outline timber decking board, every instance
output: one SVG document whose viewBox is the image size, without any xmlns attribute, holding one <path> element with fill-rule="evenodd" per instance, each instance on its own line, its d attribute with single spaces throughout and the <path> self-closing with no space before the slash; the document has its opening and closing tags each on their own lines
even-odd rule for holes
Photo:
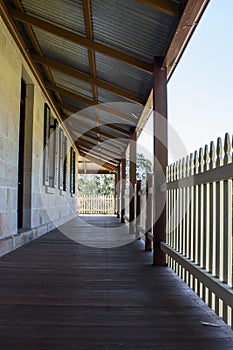
<svg viewBox="0 0 233 350">
<path fill-rule="evenodd" d="M 83 246 L 70 240 L 59 232 L 55 230 L 11 253 L 0 258 L 0 348 L 6 350 L 38 350 L 42 349 L 71 350 L 108 350 L 122 349 L 127 350 L 147 349 L 170 350 L 180 349 L 189 350 L 233 350 L 232 332 L 168 267 L 151 267 L 152 255 L 143 251 L 143 241 L 138 241 L 121 247 L 110 249 L 100 249 Z M 219 328 L 201 326 L 200 321 L 218 323 Z M 112 218 L 113 225 L 117 223 L 117 219 Z M 99 219 L 95 217 L 93 222 Z"/>
</svg>

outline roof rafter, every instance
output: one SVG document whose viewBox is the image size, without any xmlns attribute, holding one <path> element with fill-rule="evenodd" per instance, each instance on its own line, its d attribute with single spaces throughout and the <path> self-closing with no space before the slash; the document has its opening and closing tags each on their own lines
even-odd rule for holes
<svg viewBox="0 0 233 350">
<path fill-rule="evenodd" d="M 129 137 L 125 137 L 121 136 L 122 137 L 115 136 L 107 132 L 102 130 L 97 127 L 96 127 L 94 128 L 93 128 L 89 130 L 84 134 L 82 135 L 89 135 L 90 130 L 91 131 L 97 134 L 97 135 L 106 137 L 107 139 L 111 139 L 115 141 L 116 142 L 118 142 L 118 138 L 119 139 L 129 140 Z"/>
<path fill-rule="evenodd" d="M 93 85 L 97 86 L 114 93 L 124 98 L 133 102 L 143 104 L 143 103 L 142 99 L 127 91 L 97 78 L 81 72 L 73 68 L 71 68 L 54 60 L 50 58 L 44 58 L 40 56 L 36 55 L 32 53 L 31 57 L 33 61 L 41 64 L 44 66 L 48 66 L 56 69 L 66 74 L 74 77 L 78 79 L 86 82 Z M 98 103 L 97 101 L 96 104 Z"/>
<path fill-rule="evenodd" d="M 119 159 L 117 158 L 113 158 L 110 154 L 108 157 L 108 154 L 101 154 L 98 150 L 88 149 L 90 148 L 83 146 L 85 145 L 79 145 L 78 143 L 78 148 L 83 150 L 87 152 L 92 156 L 97 156 L 101 161 L 101 159 L 115 166 L 119 163 Z"/>
<path fill-rule="evenodd" d="M 113 148 L 109 145 L 105 145 L 104 143 L 100 143 L 100 144 L 92 142 L 82 139 L 82 145 L 83 145 L 90 148 L 94 148 L 98 146 L 99 147 L 103 150 L 105 151 L 105 149 L 108 153 L 110 152 L 114 155 L 119 156 L 119 150 L 118 148 L 118 152 L 113 149 L 115 148 Z"/>
<path fill-rule="evenodd" d="M 47 89 L 59 92 L 62 94 L 72 98 L 81 102 L 88 105 L 93 106 L 95 105 L 95 103 L 94 101 L 77 94 L 69 90 L 63 88 L 51 83 L 46 83 L 45 85 L 46 89 Z"/>
<path fill-rule="evenodd" d="M 118 126 L 118 124 L 120 125 L 120 123 L 112 123 L 107 123 L 100 118 L 99 120 L 97 117 L 82 113 L 81 115 L 80 113 L 80 117 L 83 117 L 88 120 L 94 121 L 98 121 L 100 124 L 101 125 L 105 125 L 106 127 L 119 132 L 120 133 L 126 135 L 130 135 L 130 131 L 129 131 Z M 61 108 L 65 109 L 75 114 L 79 112 L 78 111 L 76 107 L 75 109 L 75 107 L 65 103 L 59 104 L 61 103 L 56 104 Z M 78 113 L 77 117 L 79 117 Z M 132 127 L 131 125 L 128 126 Z"/>
<path fill-rule="evenodd" d="M 96 127 L 91 129 L 90 131 L 92 131 L 104 136 L 110 139 L 119 139 L 117 138 L 124 139 L 129 139 L 129 134 L 125 134 L 121 136 L 122 135 L 113 135 L 110 133 L 101 129 L 101 125 L 100 127 Z"/>
<path fill-rule="evenodd" d="M 93 40 L 92 20 L 91 7 L 91 5 L 90 0 L 83 0 L 82 2 L 84 18 L 86 37 L 89 39 Z M 96 77 L 96 68 L 95 53 L 93 49 L 88 48 L 88 52 L 89 64 L 91 75 L 95 80 Z M 98 92 L 97 87 L 93 82 L 92 86 L 93 94 L 93 99 L 97 104 L 98 100 Z"/>
<path fill-rule="evenodd" d="M 94 41 L 90 39 L 84 37 L 78 34 L 55 25 L 30 15 L 28 15 L 16 9 L 13 9 L 8 12 L 12 18 L 19 21 L 39 28 L 50 33 L 63 38 L 67 40 L 75 43 L 84 47 L 92 49 L 100 53 L 130 65 L 147 72 L 152 73 L 153 71 L 153 64 L 144 61 L 124 53 L 120 51 Z"/>
<path fill-rule="evenodd" d="M 87 153 L 81 150 L 80 149 L 80 154 L 81 156 L 86 158 L 99 165 L 102 167 L 107 169 L 113 172 L 115 172 L 115 171 L 117 167 L 118 166 L 114 166 L 106 162 L 104 163 L 97 157 L 91 156 Z"/>
<path fill-rule="evenodd" d="M 121 149 L 118 147 L 120 146 L 115 144 L 115 140 L 113 139 L 104 140 L 99 137 L 86 133 L 87 134 L 83 134 L 79 139 L 78 137 L 78 141 L 82 142 L 82 140 L 84 140 L 88 139 L 93 140 L 100 143 L 110 143 L 111 147 L 117 150 Z M 124 147 L 121 143 L 121 147 L 124 148 Z"/>
<path fill-rule="evenodd" d="M 43 53 L 34 34 L 30 25 L 26 24 L 24 24 L 25 29 L 30 39 L 35 50 L 38 54 L 38 57 L 43 57 Z M 53 82 L 54 84 L 54 80 L 52 75 L 48 67 L 46 65 L 45 69 L 45 73 L 49 81 Z M 17 9 L 23 13 L 24 13 L 24 10 L 20 0 L 13 0 L 15 5 Z M 57 91 L 56 94 L 55 92 L 56 96 L 59 101 L 62 102 L 62 100 L 60 95 Z"/>
<path fill-rule="evenodd" d="M 154 9 L 170 16 L 177 16 L 179 13 L 179 5 L 177 2 L 173 2 L 169 0 L 137 0 L 137 1 L 142 3 L 145 5 Z"/>
<path fill-rule="evenodd" d="M 70 117 L 69 121 L 70 125 L 72 124 L 73 131 L 77 132 L 79 129 L 79 133 L 81 133 L 81 135 L 85 135 L 91 132 L 102 135 L 110 139 L 113 139 L 118 140 L 119 138 L 121 139 L 128 140 L 130 136 L 131 132 L 129 132 L 122 134 L 121 133 L 117 134 L 112 134 L 105 130 L 102 130 L 102 127 L 108 127 L 108 124 L 101 124 L 97 126 L 91 126 L 86 123 L 85 120 L 80 121 L 79 119 L 74 116 L 75 117 Z M 83 129 L 85 130 L 83 134 Z M 117 132 L 116 130 L 113 131 Z"/>
<path fill-rule="evenodd" d="M 100 128 L 102 125 L 105 126 L 105 127 L 115 131 L 119 132 L 119 133 L 129 137 L 130 135 L 130 131 L 124 129 L 120 127 L 119 127 L 113 123 L 101 123 L 101 121 L 99 121 L 100 125 L 99 124 Z M 85 114 L 85 119 L 93 120 L 94 119 L 88 118 Z"/>
<path fill-rule="evenodd" d="M 135 122 L 135 118 L 130 115 L 127 115 L 111 107 L 106 104 L 99 104 L 95 107 L 100 110 L 110 114 L 112 116 L 114 116 L 119 119 L 125 121 L 123 122 L 128 122 L 124 125 L 130 126 L 132 128 L 134 128 L 136 124 Z M 62 105 L 58 104 L 61 107 L 73 113 L 74 114 L 79 112 L 81 117 L 82 115 L 86 118 L 92 120 L 95 118 L 90 115 L 88 118 L 89 113 L 85 113 L 86 109 L 81 110 L 74 106 L 66 103 L 62 103 Z M 69 97 L 70 97 L 74 100 L 80 101 L 79 100 L 80 96 L 75 94 L 68 90 L 64 89 L 62 90 L 66 92 L 63 94 Z M 94 106 L 93 102 L 90 99 L 90 104 Z M 103 119 L 100 115 L 100 120 Z M 59 88 L 56 86 L 54 86 L 54 88 Z M 118 121 L 116 124 L 120 124 Z"/>
</svg>

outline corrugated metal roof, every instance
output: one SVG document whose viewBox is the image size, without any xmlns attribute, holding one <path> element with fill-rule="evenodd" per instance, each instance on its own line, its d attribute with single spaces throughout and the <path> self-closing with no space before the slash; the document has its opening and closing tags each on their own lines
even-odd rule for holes
<svg viewBox="0 0 233 350">
<path fill-rule="evenodd" d="M 60 71 L 59 71 L 52 68 L 50 70 L 52 74 L 56 84 L 68 90 L 87 98 L 92 99 L 92 86 L 84 81 L 79 80 L 73 77 L 67 75 Z"/>
<path fill-rule="evenodd" d="M 115 85 L 131 92 L 144 99 L 148 95 L 148 91 L 150 91 L 152 87 L 152 75 L 141 70 L 139 70 L 122 62 L 113 59 L 105 55 L 100 54 L 96 52 L 96 63 L 97 77 L 105 81 L 110 82 Z M 114 101 L 120 101 L 120 97 L 119 99 L 118 96 L 114 96 Z"/>
<path fill-rule="evenodd" d="M 69 106 L 71 106 L 75 109 L 76 107 L 78 113 L 79 110 L 84 110 L 89 107 L 89 106 L 83 103 L 73 99 L 71 97 L 61 94 L 62 99 L 65 104 Z M 71 114 L 73 114 L 76 112 L 72 111 L 71 110 Z"/>
<path fill-rule="evenodd" d="M 163 51 L 167 39 L 170 33 L 170 29 L 175 19 L 172 17 L 154 10 L 134 0 L 119 0 L 115 1 L 109 0 L 94 0 L 92 4 L 93 25 L 94 39 L 99 42 L 121 50 L 141 59 L 152 62 L 154 56 L 159 56 Z"/>
<path fill-rule="evenodd" d="M 116 102 L 128 102 L 128 100 L 109 91 L 101 88 L 98 88 L 98 95 L 99 103 Z"/>
<path fill-rule="evenodd" d="M 72 67 L 78 70 L 80 70 L 86 73 L 89 73 L 89 68 L 88 51 L 86 48 L 77 45 L 69 41 L 47 32 L 40 29 L 34 27 L 33 30 L 37 40 L 45 56 L 56 59 L 58 61 L 64 64 Z"/>
<path fill-rule="evenodd" d="M 25 46 L 29 51 L 28 60 L 32 59 L 37 65 L 40 74 L 51 97 L 63 116 L 68 109 L 71 114 L 71 121 L 68 117 L 71 135 L 76 139 L 82 135 L 82 140 L 89 140 L 90 146 L 98 142 L 98 129 L 94 128 L 99 124 L 99 134 L 102 133 L 101 140 L 107 140 L 113 146 L 117 144 L 115 155 L 119 150 L 119 157 L 125 149 L 129 140 L 123 139 L 119 141 L 111 139 L 125 134 L 124 130 L 131 131 L 133 127 L 137 125 L 144 107 L 137 103 L 130 103 L 129 100 L 146 102 L 152 87 L 152 65 L 155 56 L 160 56 L 163 64 L 168 66 L 168 73 L 181 55 L 186 44 L 192 33 L 191 27 L 203 12 L 209 0 L 204 0 L 196 2 L 192 0 L 168 0 L 158 9 L 153 1 L 144 2 L 133 0 L 90 0 L 91 9 L 90 14 L 86 1 L 79 0 L 2 0 L 9 10 L 10 20 L 14 21 Z M 98 108 L 85 105 L 75 94 L 91 100 L 91 104 L 98 98 L 99 103 Z M 90 76 L 91 84 L 84 81 L 88 78 L 80 75 L 78 80 L 72 76 L 72 68 Z M 72 120 L 74 111 L 84 109 L 82 116 Z M 34 39 L 30 30 L 30 26 L 40 47 L 40 53 L 34 45 Z M 166 14 L 170 5 L 174 5 L 174 11 Z M 54 81 L 47 81 L 51 78 L 45 71 L 49 69 Z M 56 85 L 66 90 L 59 89 L 59 99 Z M 102 124 L 106 123 L 112 124 L 111 127 Z M 93 33 L 93 41 L 89 38 Z M 119 95 L 112 93 L 114 89 Z M 25 12 L 21 10 L 21 3 Z"/>
<path fill-rule="evenodd" d="M 83 16 L 82 4 L 82 0 L 55 0 L 57 1 L 51 0 L 42 1 L 40 0 L 21 0 L 22 4 L 26 12 L 31 15 L 39 17 L 43 17 L 43 19 L 47 20 L 61 27 L 77 32 L 77 33 L 85 35 L 85 30 Z"/>
</svg>

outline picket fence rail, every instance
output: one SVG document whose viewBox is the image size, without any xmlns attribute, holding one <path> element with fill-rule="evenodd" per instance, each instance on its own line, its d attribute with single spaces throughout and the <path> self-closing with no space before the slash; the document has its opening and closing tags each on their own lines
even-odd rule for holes
<svg viewBox="0 0 233 350">
<path fill-rule="evenodd" d="M 222 138 L 218 138 L 216 152 L 214 141 L 210 145 L 210 151 L 207 145 L 194 153 L 167 167 L 167 235 L 166 242 L 161 244 L 161 249 L 166 253 L 169 266 L 219 315 L 223 318 L 225 322 L 232 326 L 233 322 L 232 257 L 232 182 L 233 174 L 232 151 L 232 141 L 227 133 L 222 147 Z"/>
<path fill-rule="evenodd" d="M 110 215 L 115 213 L 115 205 L 116 207 L 115 197 L 112 195 L 105 196 L 101 195 L 95 196 L 88 195 L 86 196 L 79 196 L 78 199 L 78 210 L 79 214 L 106 214 Z"/>
</svg>

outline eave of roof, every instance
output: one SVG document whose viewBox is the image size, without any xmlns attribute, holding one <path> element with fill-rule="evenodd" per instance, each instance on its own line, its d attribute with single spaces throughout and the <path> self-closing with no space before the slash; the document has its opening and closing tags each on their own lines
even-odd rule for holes
<svg viewBox="0 0 233 350">
<path fill-rule="evenodd" d="M 123 128 L 128 135 L 136 125 L 138 130 L 143 126 L 148 115 L 148 107 L 151 103 L 152 65 L 153 60 L 151 48 L 160 54 L 161 67 L 167 67 L 169 81 L 207 5 L 210 0 L 182 0 L 178 1 L 168 0 L 131 0 L 119 1 L 119 6 L 111 8 L 109 0 L 102 1 L 98 0 L 77 2 L 76 6 L 83 11 L 83 16 L 79 16 L 77 20 L 80 32 L 76 32 L 76 22 L 74 22 L 76 8 L 72 0 L 68 0 L 66 4 L 58 0 L 56 6 L 65 6 L 63 15 L 56 16 L 56 7 L 47 12 L 40 0 L 29 1 L 25 0 L 1 0 L 0 5 L 1 14 L 7 26 L 37 79 L 49 102 L 52 106 L 59 120 L 63 122 L 73 113 L 79 112 L 84 108 L 86 114 L 88 129 L 76 144 L 82 154 L 91 153 L 93 142 L 96 147 L 101 140 L 121 138 L 124 133 L 119 134 L 119 124 L 122 123 L 129 126 Z M 118 109 L 113 113 L 107 103 L 107 108 L 110 112 L 110 120 L 104 121 L 100 116 L 103 105 L 110 101 L 117 101 L 124 104 L 130 101 L 141 107 L 140 111 L 128 108 L 125 113 Z M 102 157 L 105 166 L 111 169 L 116 168 L 121 158 L 119 153 L 119 157 L 112 162 Z M 104 22 L 103 8 L 105 7 L 109 22 L 107 36 L 103 28 Z M 55 50 L 60 41 L 65 49 L 59 53 Z M 97 105 L 98 114 L 88 113 Z M 146 21 L 140 23 L 141 27 L 139 31 L 137 22 L 145 17 Z M 123 10 L 126 14 L 126 23 L 122 22 Z M 24 41 L 19 32 L 19 27 L 24 31 Z M 112 128 L 100 127 L 107 122 Z M 157 47 L 153 47 L 152 39 L 156 39 Z M 69 52 L 76 50 L 73 60 Z M 105 42 L 118 38 L 118 42 Z M 71 12 L 64 18 L 65 10 Z M 144 42 L 140 33 L 146 34 Z M 125 149 L 125 142 L 122 141 L 122 149 Z M 128 28 L 134 27 L 132 34 Z M 92 158 L 96 160 L 93 150 Z M 152 36 L 152 25 L 155 34 Z M 86 138 L 89 138 L 89 147 L 87 142 Z M 79 62 L 74 58 L 80 57 Z M 160 29 L 156 35 L 156 28 Z M 46 6 L 50 6 L 48 0 Z"/>
</svg>

